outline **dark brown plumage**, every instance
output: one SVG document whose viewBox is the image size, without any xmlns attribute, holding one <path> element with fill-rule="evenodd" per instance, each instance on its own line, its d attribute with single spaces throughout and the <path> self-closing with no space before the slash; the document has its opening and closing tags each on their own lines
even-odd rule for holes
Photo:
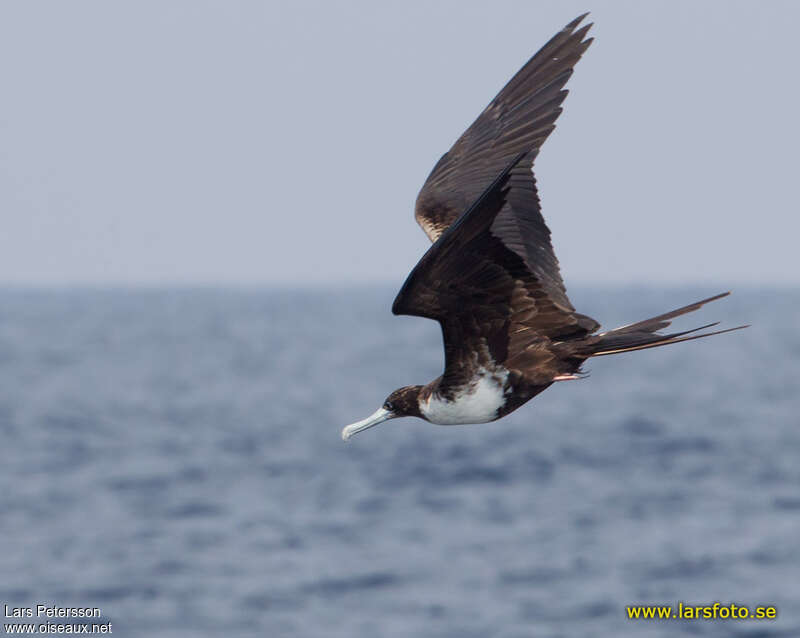
<svg viewBox="0 0 800 638">
<path fill-rule="evenodd" d="M 417 199 L 415 217 L 433 243 L 406 280 L 394 302 L 392 312 L 431 318 L 441 323 L 446 363 L 443 375 L 425 386 L 411 386 L 394 391 L 375 415 L 343 429 L 344 438 L 387 419 L 402 416 L 417 416 L 435 423 L 448 424 L 490 421 L 505 416 L 556 381 L 579 378 L 582 363 L 590 357 L 658 346 L 729 331 L 687 335 L 714 325 L 666 335 L 656 332 L 670 325 L 670 320 L 729 293 L 725 293 L 643 321 L 599 334 L 599 322 L 575 311 L 568 298 L 550 240 L 550 232 L 542 216 L 532 166 L 542 144 L 553 129 L 567 91 L 563 88 L 591 39 L 584 39 L 591 24 L 578 28 L 585 14 L 567 25 L 523 66 L 432 170 Z"/>
<path fill-rule="evenodd" d="M 591 43 L 593 38 L 584 38 L 592 24 L 576 29 L 587 14 L 583 14 L 567 25 L 546 44 L 520 69 L 448 151 L 440 159 L 423 185 L 416 202 L 415 217 L 431 240 L 435 241 L 480 195 L 487 186 L 522 152 L 529 152 L 531 163 L 544 142 L 555 127 L 555 122 L 562 110 L 561 105 L 569 92 L 563 88 L 573 72 L 573 67 Z M 549 231 L 540 216 L 534 232 L 547 248 L 546 261 L 552 271 L 558 272 L 557 261 L 549 244 Z M 524 180 L 526 192 L 532 191 L 536 203 L 524 201 L 538 210 L 535 182 L 527 175 Z M 556 282 L 566 300 L 560 275 Z"/>
</svg>

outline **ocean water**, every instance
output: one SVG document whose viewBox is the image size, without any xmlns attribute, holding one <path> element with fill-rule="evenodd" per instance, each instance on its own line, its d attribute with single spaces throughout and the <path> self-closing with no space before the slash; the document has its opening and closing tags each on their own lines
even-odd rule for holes
<svg viewBox="0 0 800 638">
<path fill-rule="evenodd" d="M 12 606 L 97 606 L 117 636 L 409 637 L 487 638 L 631 636 L 798 637 L 800 628 L 800 290 L 743 290 L 680 321 L 686 328 L 722 318 L 727 324 L 753 323 L 749 330 L 692 343 L 589 361 L 590 379 L 557 384 L 512 415 L 492 424 L 443 428 L 412 419 L 393 420 L 343 443 L 340 428 L 373 412 L 396 386 L 426 382 L 441 373 L 442 353 L 437 325 L 422 319 L 390 316 L 391 287 L 308 292 L 194 290 L 0 291 L 0 542 L 0 602 Z M 574 305 L 611 328 L 717 293 L 717 289 L 654 289 L 571 289 Z M 639 603 L 776 605 L 775 621 L 628 621 L 624 607 Z"/>
</svg>

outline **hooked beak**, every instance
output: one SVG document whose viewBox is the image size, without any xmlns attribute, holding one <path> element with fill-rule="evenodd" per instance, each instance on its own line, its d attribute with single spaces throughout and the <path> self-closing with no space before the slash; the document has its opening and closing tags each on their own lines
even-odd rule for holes
<svg viewBox="0 0 800 638">
<path fill-rule="evenodd" d="M 393 418 L 397 415 L 382 407 L 365 419 L 344 427 L 342 431 L 342 439 L 346 441 L 352 436 L 357 433 L 372 427 L 380 423 Z"/>
</svg>

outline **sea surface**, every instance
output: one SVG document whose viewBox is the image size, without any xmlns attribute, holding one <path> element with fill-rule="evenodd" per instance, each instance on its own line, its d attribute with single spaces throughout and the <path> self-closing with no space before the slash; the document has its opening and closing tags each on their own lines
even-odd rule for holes
<svg viewBox="0 0 800 638">
<path fill-rule="evenodd" d="M 433 321 L 390 315 L 393 287 L 307 291 L 233 290 L 0 290 L 0 605 L 97 606 L 116 636 L 230 636 L 364 638 L 674 637 L 800 637 L 800 290 L 744 288 L 677 323 L 686 328 L 721 319 L 728 325 L 753 323 L 750 329 L 696 342 L 589 361 L 590 378 L 557 384 L 509 417 L 487 425 L 439 427 L 412 418 L 390 421 L 343 443 L 340 428 L 373 412 L 396 386 L 430 381 L 442 371 L 441 334 Z M 570 290 L 575 306 L 610 327 L 651 316 L 720 291 L 651 287 Z M 775 605 L 779 616 L 773 621 L 629 621 L 624 608 L 634 604 L 673 604 Z"/>
</svg>

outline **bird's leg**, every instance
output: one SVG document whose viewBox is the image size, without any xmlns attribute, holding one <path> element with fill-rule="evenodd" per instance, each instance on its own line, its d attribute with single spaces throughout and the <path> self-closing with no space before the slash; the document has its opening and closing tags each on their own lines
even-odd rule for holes
<svg viewBox="0 0 800 638">
<path fill-rule="evenodd" d="M 565 374 L 557 375 L 552 378 L 553 382 L 561 381 L 578 380 L 586 378 L 589 376 L 589 372 L 584 372 L 578 371 L 577 373 L 571 374 Z"/>
<path fill-rule="evenodd" d="M 563 375 L 558 375 L 552 378 L 554 382 L 559 381 L 577 380 L 581 378 L 580 376 L 573 374 L 567 374 Z"/>
</svg>

